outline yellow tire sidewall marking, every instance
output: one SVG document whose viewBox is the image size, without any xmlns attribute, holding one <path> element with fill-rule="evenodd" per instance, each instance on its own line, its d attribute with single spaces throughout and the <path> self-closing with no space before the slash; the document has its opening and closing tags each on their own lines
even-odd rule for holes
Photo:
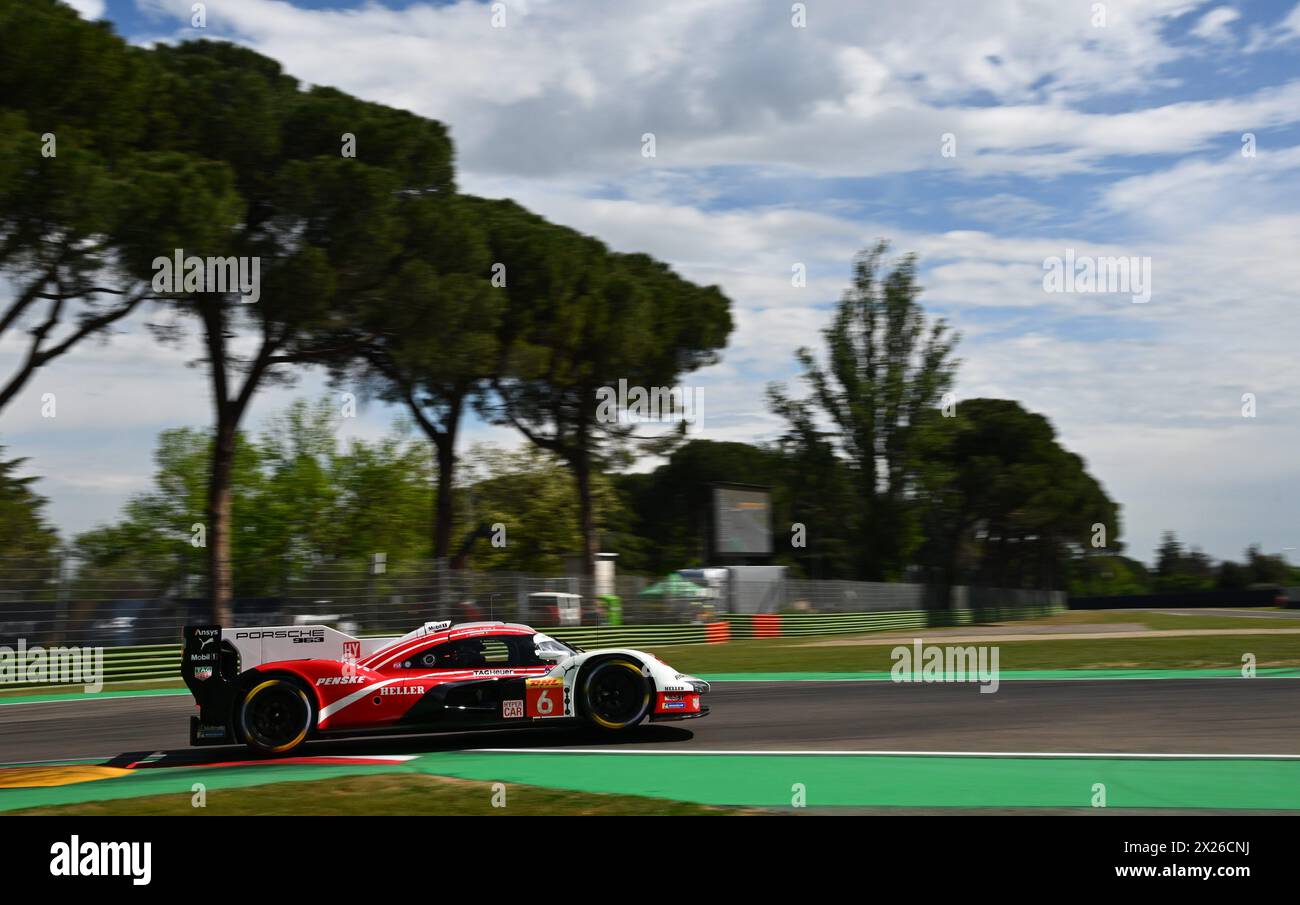
<svg viewBox="0 0 1300 905">
<path fill-rule="evenodd" d="M 628 660 L 616 659 L 597 664 L 598 668 L 613 665 L 622 666 L 634 672 L 639 676 L 643 675 L 642 669 Z M 605 720 L 589 708 L 588 712 L 590 717 L 599 725 L 608 729 L 620 729 L 625 727 L 627 722 L 617 723 Z M 643 707 L 647 707 L 651 697 L 651 693 L 647 685 L 643 702 Z M 584 698 L 586 695 L 586 687 L 584 687 Z"/>
<path fill-rule="evenodd" d="M 270 753 L 281 753 L 295 747 L 303 741 L 310 728 L 311 721 L 310 717 L 312 709 L 310 702 L 302 689 L 293 684 L 282 679 L 269 679 L 253 688 L 245 697 L 241 709 L 241 727 L 247 740 L 251 735 L 247 723 L 247 708 L 256 696 L 269 687 L 280 685 L 286 685 L 300 697 L 307 709 L 308 718 L 301 732 L 291 741 L 279 746 L 263 749 Z"/>
</svg>

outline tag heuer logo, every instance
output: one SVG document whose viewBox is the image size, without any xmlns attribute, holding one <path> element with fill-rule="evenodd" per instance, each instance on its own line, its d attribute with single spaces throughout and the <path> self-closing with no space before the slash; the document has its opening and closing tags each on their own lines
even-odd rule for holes
<svg viewBox="0 0 1300 905">
<path fill-rule="evenodd" d="M 195 667 L 194 674 L 195 678 L 201 681 L 209 679 L 213 674 L 213 667 Z"/>
</svg>

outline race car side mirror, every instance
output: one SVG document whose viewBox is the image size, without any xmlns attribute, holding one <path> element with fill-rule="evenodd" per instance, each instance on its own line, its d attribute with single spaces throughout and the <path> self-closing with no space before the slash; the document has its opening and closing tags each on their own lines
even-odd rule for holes
<svg viewBox="0 0 1300 905">
<path fill-rule="evenodd" d="M 558 662 L 563 659 L 568 655 L 568 651 L 549 649 L 541 649 L 536 651 L 536 654 L 539 659 Z"/>
</svg>

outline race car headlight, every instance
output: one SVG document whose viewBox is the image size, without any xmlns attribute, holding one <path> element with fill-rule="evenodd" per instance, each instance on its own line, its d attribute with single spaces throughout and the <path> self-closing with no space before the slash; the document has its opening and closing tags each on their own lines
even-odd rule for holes
<svg viewBox="0 0 1300 905">
<path fill-rule="evenodd" d="M 689 684 L 696 693 L 702 694 L 707 693 L 710 689 L 708 682 L 696 679 L 690 681 Z"/>
</svg>

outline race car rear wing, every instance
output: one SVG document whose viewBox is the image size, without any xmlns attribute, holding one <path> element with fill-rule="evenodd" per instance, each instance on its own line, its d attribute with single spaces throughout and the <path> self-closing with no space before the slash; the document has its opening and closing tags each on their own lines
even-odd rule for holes
<svg viewBox="0 0 1300 905">
<path fill-rule="evenodd" d="M 358 660 L 391 642 L 392 638 L 358 639 L 325 625 L 302 625 L 298 626 L 264 626 L 228 629 L 223 630 L 222 637 L 238 652 L 240 671 L 268 662 L 303 659 Z"/>
<path fill-rule="evenodd" d="M 236 678 L 239 671 L 237 651 L 223 642 L 223 631 L 220 625 L 186 625 L 183 629 L 183 645 L 181 663 L 182 679 L 194 697 L 199 709 L 199 714 L 190 718 L 190 745 L 227 744 L 236 741 L 232 724 L 232 713 Z"/>
</svg>

